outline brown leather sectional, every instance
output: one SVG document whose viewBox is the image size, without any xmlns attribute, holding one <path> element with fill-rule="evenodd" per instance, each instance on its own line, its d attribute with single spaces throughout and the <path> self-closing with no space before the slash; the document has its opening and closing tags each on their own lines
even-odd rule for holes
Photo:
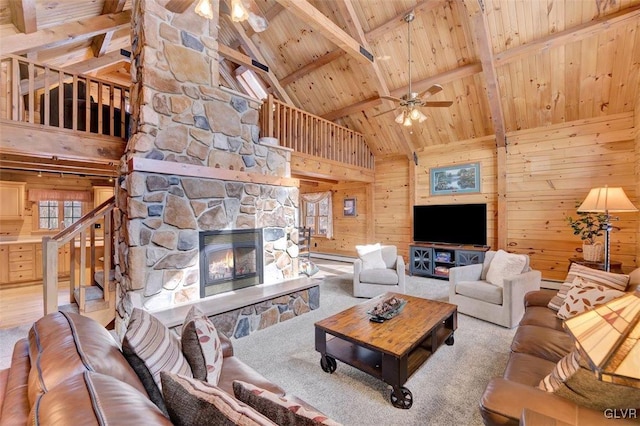
<svg viewBox="0 0 640 426">
<path fill-rule="evenodd" d="M 547 304 L 556 293 L 556 290 L 542 290 L 528 293 L 525 297 L 525 312 L 512 342 L 510 356 L 502 378 L 493 378 L 488 384 L 480 402 L 481 414 L 486 425 L 499 425 L 538 424 L 542 421 L 548 421 L 543 424 L 561 424 L 586 426 L 612 424 L 612 425 L 637 424 L 640 419 L 635 420 L 607 418 L 606 413 L 579 405 L 569 400 L 537 388 L 540 381 L 552 371 L 559 360 L 573 349 L 573 340 L 563 329 L 562 320 L 557 317 L 555 311 L 547 308 Z M 639 268 L 632 275 L 631 291 L 635 290 L 640 274 Z M 534 421 L 528 422 L 520 421 L 526 408 Z"/>
<path fill-rule="evenodd" d="M 92 319 L 75 314 L 57 312 L 46 316 L 37 321 L 29 332 L 29 337 L 18 341 L 14 347 L 11 368 L 0 371 L 0 426 L 24 424 L 56 425 L 125 424 L 163 425 L 172 423 L 149 398 L 142 383 L 123 355 L 118 344 L 106 329 Z M 232 382 L 237 379 L 251 383 L 280 395 L 286 392 L 249 367 L 233 355 L 233 348 L 229 339 L 221 335 L 224 357 L 219 387 L 233 396 Z"/>
</svg>

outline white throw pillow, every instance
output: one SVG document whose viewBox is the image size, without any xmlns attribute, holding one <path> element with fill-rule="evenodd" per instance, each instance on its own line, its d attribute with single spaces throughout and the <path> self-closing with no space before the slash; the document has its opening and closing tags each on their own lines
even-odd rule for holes
<svg viewBox="0 0 640 426">
<path fill-rule="evenodd" d="M 363 270 L 372 269 L 383 269 L 387 267 L 382 257 L 381 247 L 380 243 L 370 245 L 357 245 L 356 248 L 359 257 L 362 261 L 363 264 L 362 267 Z"/>
<path fill-rule="evenodd" d="M 498 250 L 492 260 L 488 270 L 486 280 L 490 283 L 503 288 L 503 279 L 509 277 L 522 273 L 526 263 L 526 255 L 521 255 L 509 253 L 503 250 Z"/>
</svg>

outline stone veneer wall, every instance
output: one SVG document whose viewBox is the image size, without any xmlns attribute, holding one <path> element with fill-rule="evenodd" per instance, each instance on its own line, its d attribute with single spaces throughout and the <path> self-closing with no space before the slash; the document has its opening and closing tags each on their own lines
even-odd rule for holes
<svg viewBox="0 0 640 426">
<path fill-rule="evenodd" d="M 134 306 L 158 309 L 199 298 L 198 232 L 202 230 L 210 230 L 265 227 L 265 283 L 297 276 L 297 237 L 295 229 L 299 196 L 297 186 L 279 183 L 278 177 L 288 177 L 290 173 L 290 150 L 259 143 L 259 103 L 219 89 L 217 38 L 218 2 L 214 2 L 214 20 L 200 18 L 191 8 L 180 14 L 173 14 L 153 0 L 133 1 L 132 22 L 132 134 L 122 160 L 117 199 L 120 216 L 116 222 L 117 248 L 115 267 L 119 288 L 116 326 L 120 335 Z M 218 178 L 210 173 L 199 174 L 203 167 L 236 172 L 240 179 Z M 136 158 L 146 161 L 144 170 L 136 168 Z M 176 163 L 189 173 L 177 173 Z M 253 179 L 252 176 L 268 176 L 274 179 Z"/>
<path fill-rule="evenodd" d="M 231 311 L 210 317 L 217 330 L 223 333 L 228 337 L 240 338 L 248 335 L 253 332 L 287 320 L 319 308 L 319 285 L 300 291 Z M 180 336 L 182 325 L 172 328 Z"/>
</svg>

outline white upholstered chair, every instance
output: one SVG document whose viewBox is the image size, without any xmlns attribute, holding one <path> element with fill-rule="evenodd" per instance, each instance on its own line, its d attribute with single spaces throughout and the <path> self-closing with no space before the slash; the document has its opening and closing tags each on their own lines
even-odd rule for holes
<svg viewBox="0 0 640 426">
<path fill-rule="evenodd" d="M 397 254 L 397 247 L 393 246 L 377 245 L 379 253 L 377 255 L 375 245 L 357 247 L 369 247 L 373 250 L 363 256 L 359 254 L 359 258 L 354 261 L 353 292 L 355 297 L 371 298 L 387 292 L 405 293 L 405 264 L 403 258 Z"/>
<path fill-rule="evenodd" d="M 484 263 L 450 268 L 449 273 L 449 302 L 458 306 L 458 312 L 506 327 L 511 328 L 518 324 L 524 313 L 524 295 L 528 292 L 540 289 L 541 273 L 530 269 L 528 255 L 514 255 L 501 251 L 488 251 L 485 255 Z"/>
</svg>

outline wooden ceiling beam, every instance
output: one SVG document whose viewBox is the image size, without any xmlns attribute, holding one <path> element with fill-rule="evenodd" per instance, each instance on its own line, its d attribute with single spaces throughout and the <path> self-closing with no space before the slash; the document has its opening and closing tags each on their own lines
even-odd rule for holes
<svg viewBox="0 0 640 426">
<path fill-rule="evenodd" d="M 131 60 L 130 55 L 123 54 L 122 50 L 110 52 L 98 58 L 93 58 L 66 66 L 64 69 L 71 73 L 85 74 L 89 74 L 101 71 L 107 68 L 111 67 L 115 64 L 123 62 L 130 62 Z"/>
<path fill-rule="evenodd" d="M 3 41 L 0 45 L 0 55 L 13 54 L 19 55 L 39 50 L 62 46 L 66 44 L 93 37 L 108 31 L 116 30 L 131 26 L 131 11 L 127 10 L 119 13 L 98 16 L 78 21 L 69 22 L 59 26 L 42 29 L 30 34 L 17 34 L 3 37 Z"/>
<path fill-rule="evenodd" d="M 640 4 L 624 9 L 610 15 L 600 17 L 588 22 L 566 30 L 546 36 L 528 43 L 495 54 L 495 64 L 501 66 L 523 57 L 543 50 L 547 50 L 564 45 L 571 42 L 576 42 L 600 34 L 605 30 L 610 30 L 631 23 L 637 23 L 640 16 Z"/>
<path fill-rule="evenodd" d="M 403 19 L 405 15 L 413 10 L 417 12 L 423 12 L 431 10 L 438 6 L 440 6 L 446 1 L 442 0 L 423 0 L 415 6 L 406 10 L 401 14 L 396 16 L 385 23 L 364 34 L 366 41 L 370 43 L 382 35 L 406 23 Z M 280 82 L 284 87 L 301 77 L 345 55 L 347 52 L 339 48 L 324 55 L 281 79 Z"/>
<path fill-rule="evenodd" d="M 95 57 L 100 57 L 105 54 L 115 31 L 107 31 L 106 33 L 100 34 L 93 38 L 91 48 Z M 123 11 L 126 1 L 127 0 L 105 0 L 102 11 L 102 15 L 116 13 Z"/>
<path fill-rule="evenodd" d="M 356 13 L 351 0 L 338 0 L 336 4 L 339 12 L 342 16 L 346 24 L 347 29 L 364 48 L 371 52 L 371 49 L 363 31 L 361 23 Z M 390 92 L 379 66 L 376 62 L 370 62 L 367 71 L 373 75 L 373 81 L 379 96 L 389 96 Z M 403 137 L 399 138 L 399 145 L 408 158 L 412 158 L 415 149 L 412 142 L 403 131 Z M 383 104 L 389 108 L 393 108 L 396 106 L 392 101 L 384 100 Z"/>
<path fill-rule="evenodd" d="M 260 63 L 268 66 L 267 62 L 256 45 L 247 35 L 244 29 L 239 23 L 231 21 L 229 17 L 225 16 L 226 20 L 233 29 L 241 44 L 247 53 L 256 59 Z M 273 89 L 274 95 L 287 104 L 295 106 L 293 102 L 282 86 L 269 66 L 269 71 L 264 73 L 263 74 L 267 81 Z"/>
<path fill-rule="evenodd" d="M 303 0 L 275 0 L 287 9 L 287 11 L 293 13 L 310 26 L 347 53 L 361 63 L 365 62 L 369 63 L 374 61 L 371 52 L 367 51 L 364 47 L 345 32 L 337 25 L 309 3 Z"/>
<path fill-rule="evenodd" d="M 12 0 L 8 1 L 11 15 L 11 21 L 20 32 L 27 34 L 33 33 L 37 31 L 36 0 Z"/>
<path fill-rule="evenodd" d="M 269 73 L 269 68 L 267 65 L 260 63 L 246 55 L 220 43 L 218 43 L 218 51 L 220 55 L 230 61 L 239 65 L 243 65 L 257 72 L 264 73 Z"/>
<path fill-rule="evenodd" d="M 347 54 L 343 49 L 336 49 L 331 51 L 316 59 L 312 62 L 302 67 L 290 74 L 281 79 L 279 83 L 285 86 L 295 81 L 305 75 L 315 70 L 320 68 L 325 65 L 332 62 Z"/>
<path fill-rule="evenodd" d="M 412 7 L 407 9 L 374 29 L 366 33 L 366 37 L 369 42 L 374 42 L 382 35 L 401 27 L 406 26 L 406 22 L 404 18 L 407 14 L 413 11 L 416 15 L 424 12 L 428 12 L 447 3 L 443 0 L 422 0 Z"/>
<path fill-rule="evenodd" d="M 477 42 L 477 47 L 481 62 L 482 68 L 486 83 L 486 89 L 496 141 L 497 147 L 506 147 L 506 134 L 504 116 L 502 109 L 501 99 L 493 53 L 486 14 L 485 10 L 480 10 L 473 14 L 471 17 Z"/>
</svg>

